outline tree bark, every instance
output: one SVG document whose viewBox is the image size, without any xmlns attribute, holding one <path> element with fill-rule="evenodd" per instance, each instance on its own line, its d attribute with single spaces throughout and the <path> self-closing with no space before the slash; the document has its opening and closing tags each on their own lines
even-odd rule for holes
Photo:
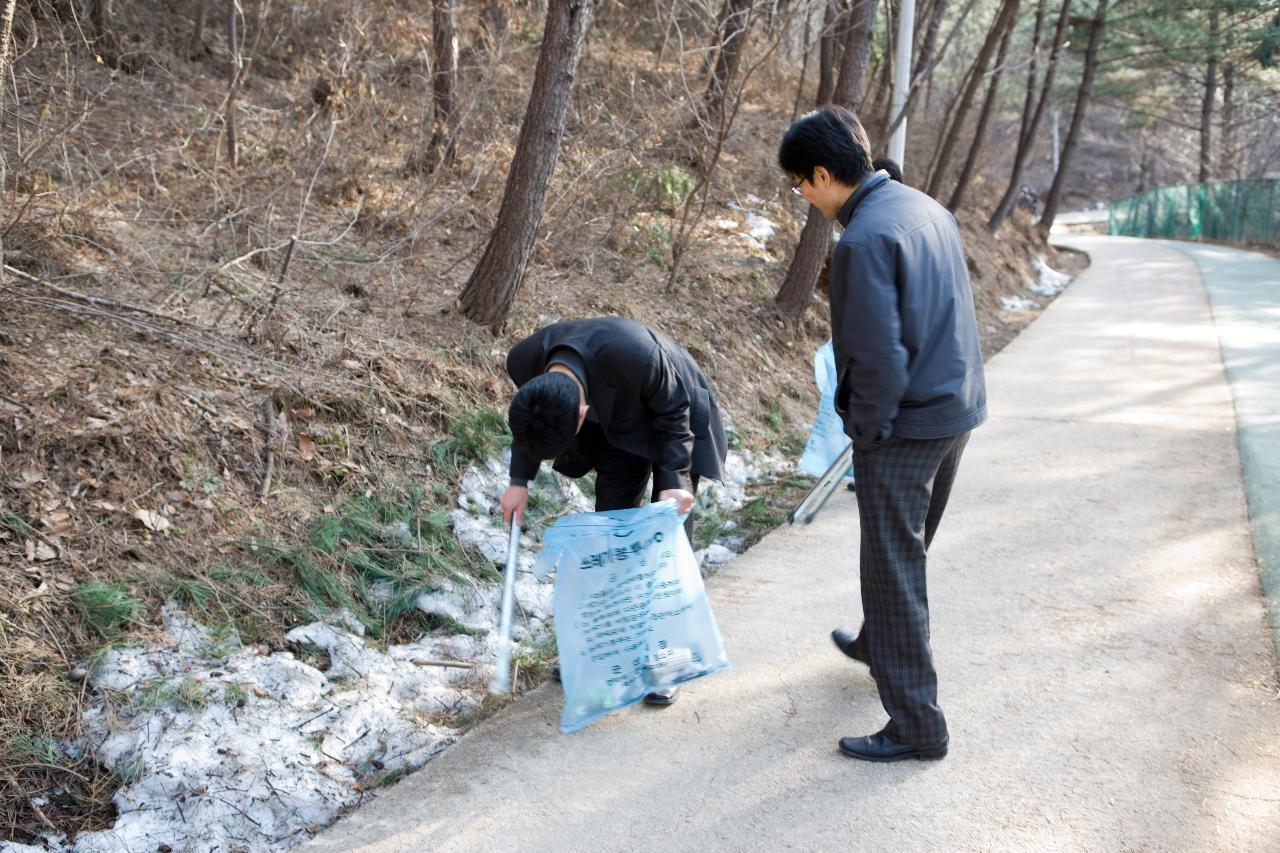
<svg viewBox="0 0 1280 853">
<path fill-rule="evenodd" d="M 832 102 L 858 112 L 860 97 L 864 88 L 871 51 L 877 4 L 876 0 L 856 0 L 850 11 L 850 21 Z"/>
<path fill-rule="evenodd" d="M 549 182 L 556 164 L 576 72 L 592 14 L 591 0 L 549 0 L 546 23 L 533 85 L 495 227 L 485 251 L 459 298 L 464 315 L 479 323 L 495 327 L 506 318 L 522 280 L 532 252 Z"/>
<path fill-rule="evenodd" d="M 1056 214 L 1072 159 L 1079 142 L 1080 134 L 1091 96 L 1093 83 L 1098 63 L 1098 51 L 1104 30 L 1108 0 L 1099 0 L 1091 28 L 1086 50 L 1082 80 L 1079 88 L 1071 122 L 1063 147 L 1059 165 L 1039 223 L 1041 230 L 1046 232 L 1051 226 Z"/>
<path fill-rule="evenodd" d="M 944 135 L 942 145 L 936 158 L 936 166 L 931 175 L 926 190 L 928 194 L 936 197 L 941 187 L 942 179 L 948 173 L 949 160 L 959 140 L 960 134 L 989 62 L 1010 20 L 1017 11 L 1018 0 L 1004 0 L 995 20 L 984 41 L 973 66 L 968 83 L 963 92 L 951 124 Z"/>
<path fill-rule="evenodd" d="M 92 0 L 89 9 L 89 18 L 96 38 L 102 40 L 109 40 L 111 35 L 111 22 L 113 15 L 113 0 Z"/>
<path fill-rule="evenodd" d="M 1235 148 L 1234 130 L 1235 114 L 1235 70 L 1233 62 L 1229 61 L 1223 65 L 1223 102 L 1222 139 L 1219 148 L 1219 175 L 1224 178 L 1233 177 L 1238 179 L 1240 175 Z"/>
<path fill-rule="evenodd" d="M 1008 185 L 996 209 L 988 220 L 987 227 L 989 233 L 995 234 L 1012 210 L 1018 195 L 1023 173 L 1039 127 L 1042 121 L 1050 99 L 1060 53 L 1064 44 L 1070 17 L 1071 0 L 1063 0 L 1046 66 L 1041 93 L 1029 125 L 1019 141 Z"/>
<path fill-rule="evenodd" d="M 432 170 L 441 165 L 447 166 L 452 162 L 454 153 L 453 136 L 456 102 L 457 56 L 457 43 L 452 0 L 432 0 L 433 96 L 433 129 L 429 149 L 429 163 Z"/>
<path fill-rule="evenodd" d="M 3 82 L 9 80 L 10 51 L 13 23 L 17 0 L 3 0 L 3 4 L 0 8 L 0 117 L 4 114 L 4 105 L 8 88 Z M 0 143 L 0 222 L 5 221 L 4 191 L 7 175 L 7 164 L 3 147 Z M 4 272 L 3 267 L 4 253 L 2 228 L 0 231 L 0 285 L 4 282 Z M 4 123 L 0 122 L 0 128 Z"/>
<path fill-rule="evenodd" d="M 239 0 L 230 0 L 228 7 L 227 29 L 228 47 L 230 54 L 229 77 L 229 93 L 226 106 L 226 137 L 228 164 L 234 169 L 238 164 L 238 133 L 236 116 L 235 99 L 238 78 L 243 62 L 241 37 L 239 31 Z"/>
<path fill-rule="evenodd" d="M 1198 179 L 1200 183 L 1208 182 L 1212 176 L 1212 129 L 1214 102 L 1216 95 L 1217 81 L 1219 19 L 1219 9 L 1214 5 L 1209 12 L 1209 47 L 1201 112 L 1199 164 Z"/>
<path fill-rule="evenodd" d="M 207 15 L 207 0 L 197 0 L 197 5 L 189 51 L 189 55 L 194 58 L 199 55 L 203 42 L 203 32 Z"/>
<path fill-rule="evenodd" d="M 789 323 L 798 324 L 812 302 L 814 288 L 828 259 L 832 237 L 832 226 L 817 208 L 810 205 L 806 222 L 786 277 L 775 298 L 776 309 Z M 833 103 L 856 110 L 855 100 L 862 91 L 866 76 L 877 4 L 876 0 L 856 0 L 846 37 L 839 78 L 833 92 Z"/>
<path fill-rule="evenodd" d="M 810 60 L 811 49 L 812 5 L 807 5 L 803 24 L 802 53 L 802 60 L 800 74 L 790 122 L 794 122 L 798 116 L 803 96 Z"/>
<path fill-rule="evenodd" d="M 486 23 L 491 31 L 492 40 L 494 45 L 501 41 L 507 30 L 507 10 L 501 0 L 488 0 L 485 16 Z M 450 11 L 451 25 L 453 16 L 451 3 Z"/>
<path fill-rule="evenodd" d="M 830 102 L 834 88 L 834 66 L 836 31 L 839 14 L 835 0 L 827 0 L 824 10 L 823 28 L 819 52 L 819 84 L 815 104 L 820 106 Z"/>
<path fill-rule="evenodd" d="M 726 92 L 736 72 L 750 22 L 753 0 L 727 0 L 724 18 L 720 34 L 718 55 L 709 80 L 705 95 L 706 113 L 711 126 L 719 126 Z"/>
<path fill-rule="evenodd" d="M 955 188 L 947 206 L 953 213 L 959 209 L 972 178 L 980 154 L 984 145 L 990 119 L 998 94 L 999 86 L 1011 38 L 1015 29 L 1017 0 L 1014 0 L 1015 12 L 1007 21 L 997 54 L 996 65 L 992 72 L 989 87 L 974 130 L 973 141 Z"/>
<path fill-rule="evenodd" d="M 1026 143 L 1032 115 L 1035 107 L 1038 76 L 1038 63 L 1043 31 L 1043 26 L 1046 10 L 1047 0 L 1038 0 L 1028 67 L 1026 91 L 1019 127 L 1017 152 L 1020 152 Z"/>
</svg>

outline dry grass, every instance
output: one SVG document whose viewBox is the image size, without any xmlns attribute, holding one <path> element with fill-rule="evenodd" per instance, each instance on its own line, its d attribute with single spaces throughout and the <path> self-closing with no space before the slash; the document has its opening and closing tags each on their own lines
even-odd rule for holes
<svg viewBox="0 0 1280 853">
<path fill-rule="evenodd" d="M 419 523 L 450 504 L 459 467 L 495 439 L 473 419 L 505 406 L 508 384 L 501 367 L 507 345 L 552 317 L 621 314 L 647 321 L 685 343 L 713 379 L 745 445 L 758 448 L 792 439 L 815 405 L 810 354 L 828 334 L 824 307 L 816 306 L 801 330 L 784 327 L 769 307 L 803 216 L 772 166 L 775 140 L 791 115 L 796 67 L 783 51 L 753 78 L 711 190 L 709 219 L 730 214 L 724 203 L 759 196 L 783 227 L 765 252 L 710 226 L 697 231 L 674 288 L 667 289 L 670 235 L 689 162 L 686 114 L 701 62 L 660 25 L 620 6 L 602 6 L 583 65 L 532 266 L 507 325 L 496 334 L 461 321 L 453 304 L 496 214 L 536 55 L 540 18 L 527 10 L 499 47 L 486 43 L 473 6 L 461 6 L 462 116 L 454 165 L 430 174 L 420 158 L 430 131 L 429 4 L 349 0 L 296 4 L 247 4 L 251 72 L 238 100 L 239 164 L 230 168 L 223 144 L 226 42 L 212 15 L 202 44 L 192 51 L 189 9 L 158 0 L 121 3 L 116 50 L 99 63 L 61 3 L 33 0 L 20 13 L 6 192 L 5 261 L 18 270 L 0 291 L 0 636 L 0 838 L 26 839 L 29 828 L 73 832 L 110 824 L 115 778 L 74 750 L 86 664 L 104 643 L 145 639 L 164 599 L 176 599 L 212 623 L 276 648 L 288 627 L 318 607 L 360 602 L 362 586 L 383 572 L 410 592 L 440 572 L 466 569 L 467 558 L 440 545 L 437 563 L 394 560 L 381 532 L 390 522 Z M 990 306 L 1029 279 L 1030 235 L 1018 230 L 997 246 L 969 229 L 984 323 L 999 323 L 996 347 L 1029 318 L 997 318 Z M 365 614 L 391 640 L 430 628 L 407 612 Z"/>
</svg>

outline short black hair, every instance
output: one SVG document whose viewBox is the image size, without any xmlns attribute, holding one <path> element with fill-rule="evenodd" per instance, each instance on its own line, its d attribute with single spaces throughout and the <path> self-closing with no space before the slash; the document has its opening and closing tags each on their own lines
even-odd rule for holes
<svg viewBox="0 0 1280 853">
<path fill-rule="evenodd" d="M 887 172 L 891 180 L 901 183 L 903 179 L 901 168 L 895 160 L 888 158 L 878 158 L 873 161 L 873 169 L 878 171 L 882 170 Z"/>
<path fill-rule="evenodd" d="M 540 460 L 557 458 L 570 447 L 578 429 L 580 398 L 577 382 L 561 372 L 548 372 L 534 378 L 519 389 L 512 400 L 508 412 L 508 422 L 515 443 Z"/>
<path fill-rule="evenodd" d="M 841 185 L 854 186 L 873 171 L 868 136 L 856 115 L 850 110 L 841 106 L 827 105 L 801 117 L 790 126 L 784 135 L 778 151 L 778 165 L 789 175 L 811 181 L 816 167 L 823 166 Z"/>
</svg>

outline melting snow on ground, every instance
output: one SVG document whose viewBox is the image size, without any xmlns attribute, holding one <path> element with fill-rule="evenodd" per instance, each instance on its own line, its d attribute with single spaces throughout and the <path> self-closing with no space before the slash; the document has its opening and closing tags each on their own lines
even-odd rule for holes
<svg viewBox="0 0 1280 853">
<path fill-rule="evenodd" d="M 426 636 L 411 644 L 378 648 L 365 640 L 360 622 L 344 612 L 295 628 L 285 636 L 306 658 L 242 644 L 237 637 L 216 636 L 171 604 L 164 609 L 164 632 L 148 646 L 111 649 L 94 668 L 89 680 L 95 698 L 84 718 L 84 749 L 126 781 L 114 796 L 119 815 L 112 829 L 81 834 L 72 841 L 50 834 L 44 847 L 2 844 L 3 853 L 44 850 L 72 853 L 119 853 L 170 849 L 176 851 L 282 851 L 302 841 L 401 773 L 421 766 L 458 736 L 448 723 L 480 706 L 495 660 L 500 585 L 461 579 L 441 580 L 438 591 L 423 594 L 416 604 L 425 612 L 445 615 L 481 635 Z M 453 518 L 457 537 L 497 564 L 504 564 L 507 540 L 496 502 L 508 480 L 505 458 L 467 470 Z M 528 535 L 522 537 L 513 637 L 527 647 L 547 638 L 553 610 L 553 584 L 537 582 L 530 572 L 539 543 Z M 724 514 L 742 507 L 748 483 L 790 468 L 781 457 L 730 452 L 724 484 L 707 481 L 697 494 L 700 507 Z M 533 489 L 564 513 L 590 511 L 591 503 L 574 482 L 555 476 L 538 479 Z M 743 545 L 731 521 L 722 526 L 729 535 L 697 553 L 706 570 L 727 563 Z"/>
<path fill-rule="evenodd" d="M 1039 303 L 1026 297 L 1005 295 L 1001 297 L 1002 309 L 1007 312 L 1018 312 L 1036 309 L 1040 307 Z"/>
<path fill-rule="evenodd" d="M 1072 277 L 1066 274 L 1058 272 L 1049 267 L 1043 258 L 1036 256 L 1032 262 L 1037 274 L 1037 281 L 1027 285 L 1028 289 L 1038 295 L 1046 297 L 1053 297 L 1060 293 L 1071 281 Z"/>
</svg>

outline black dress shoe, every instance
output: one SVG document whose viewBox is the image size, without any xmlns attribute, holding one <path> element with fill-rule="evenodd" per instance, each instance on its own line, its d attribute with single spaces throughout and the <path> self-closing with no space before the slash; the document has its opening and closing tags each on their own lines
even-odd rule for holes
<svg viewBox="0 0 1280 853">
<path fill-rule="evenodd" d="M 864 664 L 870 669 L 871 663 L 868 652 L 863 644 L 859 643 L 857 636 L 842 628 L 838 628 L 831 631 L 831 636 L 838 649 L 847 656 Z M 875 674 L 873 670 L 870 675 L 875 679 Z"/>
<path fill-rule="evenodd" d="M 653 691 L 646 695 L 643 702 L 648 705 L 660 707 L 668 706 L 674 703 L 678 696 L 679 687 L 675 687 L 666 689 Z"/>
<path fill-rule="evenodd" d="M 839 742 L 839 749 L 844 755 L 857 759 L 875 762 L 892 762 L 910 759 L 931 760 L 942 759 L 948 752 L 949 737 L 933 745 L 919 746 L 898 744 L 881 731 L 869 736 L 861 737 L 844 737 Z"/>
</svg>

